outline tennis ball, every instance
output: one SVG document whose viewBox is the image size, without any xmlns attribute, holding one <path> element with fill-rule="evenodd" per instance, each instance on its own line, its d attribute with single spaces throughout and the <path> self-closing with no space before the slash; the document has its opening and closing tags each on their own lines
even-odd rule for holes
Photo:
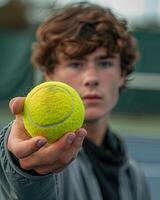
<svg viewBox="0 0 160 200">
<path fill-rule="evenodd" d="M 28 94 L 25 100 L 24 104 L 23 119 L 25 128 L 32 137 L 39 135 L 46 137 L 50 143 L 54 142 L 64 135 L 67 132 L 74 132 L 83 125 L 84 117 L 84 106 L 82 101 L 77 91 L 70 86 L 64 83 L 55 81 L 49 81 L 40 84 L 31 90 Z"/>
</svg>

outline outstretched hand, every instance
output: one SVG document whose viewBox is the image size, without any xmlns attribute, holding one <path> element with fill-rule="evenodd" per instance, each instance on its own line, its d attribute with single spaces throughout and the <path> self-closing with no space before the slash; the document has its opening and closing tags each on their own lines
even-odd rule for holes
<svg viewBox="0 0 160 200">
<path fill-rule="evenodd" d="M 46 174 L 52 172 L 56 173 L 64 169 L 71 161 L 75 159 L 77 155 L 81 148 L 84 139 L 87 134 L 86 130 L 83 128 L 77 129 L 76 133 L 68 132 L 61 138 L 56 142 L 52 144 L 47 143 L 47 138 L 40 136 L 38 136 L 31 138 L 24 127 L 22 116 L 23 111 L 23 107 L 25 98 L 23 97 L 16 97 L 10 101 L 9 107 L 11 111 L 15 116 L 15 120 L 12 125 L 10 134 L 8 139 L 8 143 L 7 148 L 16 156 L 19 161 L 20 165 L 23 169 L 27 170 L 34 169 L 37 173 L 42 174 Z"/>
</svg>

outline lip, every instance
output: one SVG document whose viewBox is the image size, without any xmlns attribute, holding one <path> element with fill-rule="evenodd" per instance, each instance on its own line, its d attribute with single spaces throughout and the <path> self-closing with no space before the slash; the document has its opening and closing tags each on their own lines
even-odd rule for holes
<svg viewBox="0 0 160 200">
<path fill-rule="evenodd" d="M 102 100 L 102 97 L 98 94 L 87 94 L 83 96 L 83 98 L 84 102 L 89 103 L 97 103 Z"/>
</svg>

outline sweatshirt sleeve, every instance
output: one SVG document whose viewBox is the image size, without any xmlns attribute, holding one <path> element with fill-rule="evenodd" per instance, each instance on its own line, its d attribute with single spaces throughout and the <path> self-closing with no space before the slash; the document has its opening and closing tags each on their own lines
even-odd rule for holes
<svg viewBox="0 0 160 200">
<path fill-rule="evenodd" d="M 0 164 L 0 199 L 2 200 L 6 200 L 11 199 L 15 200 L 19 199 L 24 200 L 32 199 L 39 200 L 55 200 L 60 199 L 59 196 L 59 185 L 61 178 L 61 174 L 50 174 L 42 176 L 34 176 L 25 172 L 18 167 L 13 160 L 10 152 L 8 151 L 7 146 L 7 141 L 10 130 L 11 125 L 6 126 L 8 127 L 3 128 L 0 132 L 0 159 L 1 157 Z"/>
<path fill-rule="evenodd" d="M 142 187 L 143 185 L 142 194 L 142 200 L 151 200 L 151 194 L 150 190 L 149 185 L 147 182 L 147 180 L 144 174 L 142 174 Z"/>
</svg>

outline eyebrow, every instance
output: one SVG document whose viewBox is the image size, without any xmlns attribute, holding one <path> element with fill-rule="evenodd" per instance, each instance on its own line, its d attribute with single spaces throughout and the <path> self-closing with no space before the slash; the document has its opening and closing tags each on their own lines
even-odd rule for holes
<svg viewBox="0 0 160 200">
<path fill-rule="evenodd" d="M 96 57 L 95 56 L 95 60 L 101 60 L 108 59 L 115 58 L 115 55 L 109 55 L 111 56 L 105 55 L 100 55 Z M 63 58 L 67 61 L 72 61 L 81 60 L 82 59 L 86 60 L 85 56 L 84 59 L 83 57 L 81 58 L 70 58 L 66 56 Z"/>
<path fill-rule="evenodd" d="M 99 55 L 101 56 L 97 56 L 95 59 L 96 61 L 100 60 L 111 59 L 116 57 L 113 55 L 110 56 L 106 55 Z"/>
</svg>

